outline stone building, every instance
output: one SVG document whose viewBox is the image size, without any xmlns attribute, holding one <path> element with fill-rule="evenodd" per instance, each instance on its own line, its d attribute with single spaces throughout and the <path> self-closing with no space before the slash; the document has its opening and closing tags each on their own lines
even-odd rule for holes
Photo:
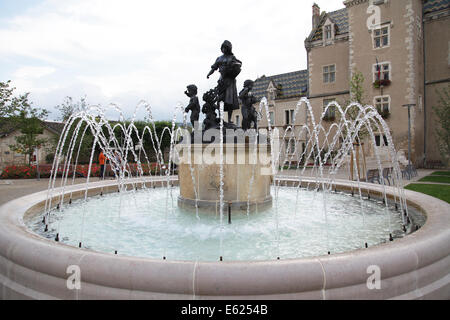
<svg viewBox="0 0 450 320">
<path fill-rule="evenodd" d="M 406 156 L 408 152 L 408 109 L 403 105 L 414 104 L 411 108 L 411 157 L 416 166 L 421 166 L 427 161 L 441 159 L 434 131 L 435 117 L 432 109 L 438 102 L 437 90 L 449 86 L 450 80 L 450 0 L 347 0 L 343 2 L 345 8 L 331 12 L 322 12 L 316 3 L 312 8 L 312 29 L 305 41 L 305 47 L 307 51 L 307 69 L 301 72 L 308 77 L 307 83 L 298 82 L 295 92 L 290 93 L 291 97 L 285 99 L 277 96 L 277 81 L 255 80 L 260 86 L 254 90 L 260 96 L 271 97 L 275 93 L 271 109 L 274 115 L 274 126 L 283 127 L 286 121 L 284 116 L 285 111 L 295 105 L 299 97 L 306 93 L 302 90 L 306 87 L 308 96 L 314 111 L 314 117 L 318 119 L 329 102 L 335 100 L 342 105 L 351 100 L 350 93 L 350 81 L 354 72 L 361 72 L 365 80 L 363 84 L 364 97 L 363 102 L 375 106 L 385 119 L 390 129 L 396 149 Z M 325 123 L 331 124 L 335 121 L 332 108 L 327 115 Z M 376 135 L 376 146 L 382 148 L 383 137 Z M 284 78 L 287 74 L 267 78 Z M 306 123 L 307 119 L 301 117 L 297 119 Z M 366 143 L 367 152 L 373 149 Z"/>
<path fill-rule="evenodd" d="M 15 165 L 21 165 L 28 164 L 28 156 L 12 151 L 9 146 L 16 144 L 15 137 L 21 135 L 20 130 L 16 127 L 6 118 L 2 118 L 0 121 L 0 170 L 3 170 L 6 166 Z M 43 132 L 37 137 L 47 139 L 52 142 L 55 137 L 59 137 L 64 127 L 64 123 L 51 121 L 42 121 Z M 48 153 L 47 148 L 40 148 L 38 151 L 39 163 L 45 163 L 45 159 Z"/>
<path fill-rule="evenodd" d="M 305 108 L 297 108 L 298 101 L 302 97 L 306 97 L 308 90 L 308 70 L 301 70 L 293 72 L 270 76 L 263 76 L 255 80 L 252 92 L 255 97 L 259 100 L 263 97 L 267 97 L 267 110 L 259 110 L 260 106 L 259 103 L 254 106 L 261 116 L 258 124 L 259 128 L 268 128 L 269 121 L 272 129 L 278 129 L 280 142 L 280 147 L 282 154 L 288 157 L 294 158 L 302 153 L 306 136 L 296 132 L 292 134 L 287 130 L 289 127 L 299 131 L 298 125 L 306 124 L 307 114 Z M 240 109 L 233 112 L 233 122 L 239 126 L 241 125 L 242 117 Z"/>
</svg>

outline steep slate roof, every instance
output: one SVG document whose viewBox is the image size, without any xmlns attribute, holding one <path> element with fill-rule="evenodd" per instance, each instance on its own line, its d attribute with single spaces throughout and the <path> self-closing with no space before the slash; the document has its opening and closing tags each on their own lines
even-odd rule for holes
<svg viewBox="0 0 450 320">
<path fill-rule="evenodd" d="M 450 8 L 450 0 L 428 0 L 424 1 L 424 10 L 425 14 Z"/>
<path fill-rule="evenodd" d="M 259 99 L 265 96 L 267 97 L 267 89 L 271 81 L 273 82 L 274 86 L 278 89 L 276 99 L 284 99 L 303 96 L 306 96 L 308 91 L 308 70 L 301 70 L 299 71 L 291 72 L 267 77 L 263 76 L 255 80 L 253 89 L 252 91 L 255 96 Z"/>
<path fill-rule="evenodd" d="M 320 19 L 318 26 L 315 30 L 312 31 L 313 34 L 310 41 L 322 40 L 323 34 L 322 28 L 328 17 L 330 18 L 335 25 L 336 33 L 334 34 L 339 35 L 347 33 L 349 29 L 348 16 L 348 12 L 346 8 L 345 8 L 331 12 L 326 13 L 322 13 Z"/>
</svg>

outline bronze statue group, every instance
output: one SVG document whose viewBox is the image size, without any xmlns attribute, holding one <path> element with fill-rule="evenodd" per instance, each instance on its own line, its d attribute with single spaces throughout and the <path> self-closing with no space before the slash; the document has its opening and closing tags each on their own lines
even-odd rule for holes
<svg viewBox="0 0 450 320">
<path fill-rule="evenodd" d="M 204 104 L 201 112 L 205 114 L 206 118 L 203 122 L 205 130 L 220 127 L 220 121 L 215 110 L 219 110 L 219 103 L 224 102 L 224 112 L 228 112 L 228 122 L 224 122 L 224 128 L 237 129 L 237 127 L 232 121 L 232 115 L 233 111 L 239 109 L 240 101 L 242 106 L 241 112 L 242 114 L 242 129 L 247 130 L 251 128 L 257 129 L 257 114 L 253 105 L 259 100 L 251 93 L 254 83 L 251 79 L 244 82 L 244 87 L 238 95 L 236 85 L 236 77 L 241 71 L 242 62 L 236 58 L 232 52 L 232 44 L 226 39 L 220 47 L 223 55 L 217 58 L 210 71 L 207 76 L 208 79 L 217 69 L 221 75 L 216 87 L 204 93 L 203 98 Z M 190 99 L 189 103 L 185 110 L 186 113 L 191 111 L 190 119 L 192 126 L 199 120 L 200 112 L 200 104 L 197 96 L 198 90 L 196 86 L 192 84 L 187 86 L 185 93 Z"/>
</svg>

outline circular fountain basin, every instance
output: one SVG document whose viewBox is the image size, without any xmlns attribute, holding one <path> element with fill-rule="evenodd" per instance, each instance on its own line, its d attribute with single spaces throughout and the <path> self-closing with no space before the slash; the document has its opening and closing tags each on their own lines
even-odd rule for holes
<svg viewBox="0 0 450 320">
<path fill-rule="evenodd" d="M 449 204 L 434 198 L 410 191 L 405 191 L 408 203 L 427 215 L 426 223 L 417 231 L 400 239 L 376 245 L 379 241 L 370 242 L 367 249 L 362 246 L 364 231 L 353 238 L 359 243 L 353 248 L 335 248 L 330 256 L 325 253 L 327 248 L 333 248 L 334 230 L 328 230 L 329 246 L 317 246 L 317 252 L 284 251 L 283 237 L 288 220 L 292 222 L 307 212 L 299 210 L 286 217 L 278 215 L 279 239 L 274 239 L 277 245 L 270 250 L 258 250 L 266 252 L 267 256 L 257 256 L 252 259 L 241 250 L 245 254 L 235 256 L 235 261 L 226 260 L 232 253 L 226 247 L 228 233 L 242 235 L 237 229 L 248 227 L 250 232 L 257 234 L 245 213 L 233 217 L 231 226 L 222 225 L 224 261 L 217 261 L 220 245 L 220 232 L 213 237 L 211 255 L 199 257 L 203 250 L 191 250 L 197 253 L 192 256 L 176 256 L 169 246 L 164 249 L 168 259 L 162 260 L 163 251 L 148 251 L 149 258 L 127 256 L 125 247 L 118 249 L 118 256 L 111 252 L 115 245 L 105 246 L 103 252 L 92 244 L 92 250 L 70 246 L 71 237 L 61 233 L 61 241 L 46 239 L 32 232 L 26 227 L 25 222 L 35 220 L 43 210 L 47 190 L 12 201 L 0 207 L 0 293 L 2 299 L 19 298 L 47 299 L 52 298 L 73 299 L 156 298 L 163 299 L 222 298 L 292 299 L 411 298 L 450 298 L 450 229 Z M 107 191 L 114 192 L 117 200 L 117 188 L 112 181 L 89 184 L 89 200 L 86 205 L 101 200 L 98 194 L 103 193 L 103 199 L 108 199 Z M 217 216 L 201 216 L 199 221 L 194 212 L 184 218 L 194 223 L 190 232 L 196 237 L 204 231 L 202 224 L 217 223 Z M 79 266 L 81 278 L 81 289 L 68 289 L 67 283 L 69 266 Z M 374 197 L 385 189 L 390 198 L 397 193 L 393 188 L 361 183 L 363 190 L 369 190 Z M 377 289 L 367 285 L 373 265 L 380 269 L 381 287 Z M 66 187 L 65 192 L 72 192 L 74 198 L 84 197 L 84 185 Z M 368 213 L 358 217 L 353 230 L 367 226 L 371 218 Z M 249 217 L 263 220 L 265 214 L 273 226 L 277 227 L 275 216 L 260 211 L 257 216 Z M 351 182 L 338 180 L 336 189 L 344 191 L 356 186 Z M 296 198 L 295 189 L 287 189 L 279 191 L 292 201 Z M 167 210 L 167 223 L 184 213 Z M 386 238 L 386 215 L 379 222 L 383 225 L 379 239 Z M 330 213 L 327 217 L 331 228 L 338 217 Z M 127 224 L 116 223 L 113 216 L 111 227 L 125 228 Z M 89 232 L 85 231 L 83 237 L 88 247 Z M 55 219 L 53 223 L 59 223 L 62 232 L 64 221 Z M 374 202 L 363 202 L 368 206 L 380 206 Z M 168 191 L 161 188 L 152 195 Z M 338 200 L 334 199 L 328 204 L 333 207 Z M 207 233 L 209 237 L 214 228 L 210 226 Z M 289 243 L 288 249 L 296 248 L 295 244 Z M 125 215 L 120 219 L 136 219 Z M 391 223 L 395 224 L 395 216 L 391 216 Z M 351 196 L 339 195 L 352 201 Z M 327 239 L 326 231 L 320 242 Z M 169 233 L 161 233 L 163 238 Z M 275 258 L 280 253 L 280 261 Z M 169 201 L 168 208 L 173 208 Z"/>
<path fill-rule="evenodd" d="M 402 214 L 391 205 L 386 207 L 380 200 L 363 200 L 346 193 L 325 192 L 291 187 L 273 187 L 272 194 L 278 193 L 275 207 L 261 211 L 237 211 L 233 208 L 228 212 L 228 205 L 224 207 L 221 220 L 219 204 L 215 211 L 191 211 L 178 207 L 175 201 L 180 188 L 174 187 L 169 190 L 162 188 L 123 192 L 118 195 L 114 193 L 89 198 L 88 203 L 81 199 L 54 211 L 47 222 L 48 230 L 43 222 L 43 213 L 25 221 L 26 225 L 34 232 L 49 239 L 55 239 L 57 235 L 60 242 L 77 247 L 81 241 L 84 248 L 102 252 L 117 252 L 122 255 L 160 259 L 165 256 L 168 260 L 204 261 L 218 261 L 220 256 L 225 261 L 248 261 L 286 259 L 320 256 L 329 252 L 338 253 L 359 249 L 367 244 L 371 246 L 386 242 L 392 233 L 402 238 Z"/>
</svg>

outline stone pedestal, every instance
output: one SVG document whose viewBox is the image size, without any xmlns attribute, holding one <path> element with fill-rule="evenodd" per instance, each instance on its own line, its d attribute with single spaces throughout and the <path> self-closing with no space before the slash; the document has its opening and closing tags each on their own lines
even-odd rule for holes
<svg viewBox="0 0 450 320">
<path fill-rule="evenodd" d="M 272 180 L 270 158 L 270 146 L 264 145 L 253 146 L 247 143 L 231 143 L 223 145 L 223 169 L 224 177 L 223 181 L 224 205 L 224 210 L 227 210 L 229 205 L 234 209 L 247 210 L 249 200 L 251 210 L 262 210 L 272 205 L 272 198 L 270 192 L 270 186 Z M 193 144 L 189 145 L 178 145 L 177 148 L 181 156 L 178 173 L 179 177 L 180 193 L 178 200 L 178 205 L 183 208 L 195 208 L 196 204 L 200 208 L 205 208 L 215 213 L 219 211 L 220 188 L 220 146 L 216 144 Z"/>
</svg>

